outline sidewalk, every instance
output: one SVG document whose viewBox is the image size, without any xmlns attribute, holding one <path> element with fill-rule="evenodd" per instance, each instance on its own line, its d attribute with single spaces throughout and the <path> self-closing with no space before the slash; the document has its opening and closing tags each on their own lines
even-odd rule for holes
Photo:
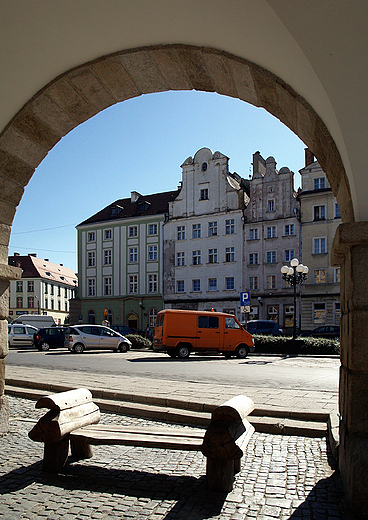
<svg viewBox="0 0 368 520">
<path fill-rule="evenodd" d="M 0 516 L 7 520 L 47 518 L 51 520 L 123 519 L 152 520 L 242 520 L 248 519 L 266 520 L 307 519 L 346 520 L 351 518 L 338 475 L 331 466 L 330 454 L 325 438 L 313 438 L 255 433 L 249 442 L 241 470 L 236 479 L 233 492 L 226 494 L 208 493 L 205 486 L 205 459 L 201 453 L 117 446 L 96 446 L 92 459 L 71 463 L 67 467 L 65 474 L 55 476 L 41 473 L 42 445 L 31 441 L 27 435 L 32 426 L 32 420 L 36 420 L 45 410 L 36 410 L 34 401 L 10 396 L 10 434 L 0 439 Z M 318 392 L 269 391 L 259 388 L 209 385 L 192 382 L 183 384 L 179 382 L 135 377 L 105 376 L 97 377 L 93 374 L 7 366 L 7 379 L 21 379 L 25 385 L 35 381 L 49 385 L 60 384 L 72 387 L 85 386 L 91 390 L 123 392 L 134 399 L 137 394 L 151 402 L 156 398 L 185 400 L 193 404 L 201 401 L 210 405 L 216 405 L 239 393 L 244 393 L 253 399 L 257 408 L 288 409 L 324 413 L 335 411 L 337 404 L 337 395 L 322 395 Z M 153 422 L 142 418 L 103 413 L 101 422 L 114 424 L 149 425 Z"/>
</svg>

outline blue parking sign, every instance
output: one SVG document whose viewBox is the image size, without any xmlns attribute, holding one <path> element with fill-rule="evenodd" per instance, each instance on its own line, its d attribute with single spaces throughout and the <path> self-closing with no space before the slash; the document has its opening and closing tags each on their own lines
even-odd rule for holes
<svg viewBox="0 0 368 520">
<path fill-rule="evenodd" d="M 248 292 L 241 292 L 240 295 L 240 302 L 241 306 L 249 306 L 250 304 L 250 293 Z"/>
</svg>

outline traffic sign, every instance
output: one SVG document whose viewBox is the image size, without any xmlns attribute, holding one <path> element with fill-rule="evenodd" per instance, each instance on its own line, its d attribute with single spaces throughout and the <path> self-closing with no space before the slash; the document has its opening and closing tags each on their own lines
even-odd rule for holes
<svg viewBox="0 0 368 520">
<path fill-rule="evenodd" d="M 241 306 L 250 306 L 250 292 L 241 292 L 240 295 L 240 302 Z"/>
</svg>

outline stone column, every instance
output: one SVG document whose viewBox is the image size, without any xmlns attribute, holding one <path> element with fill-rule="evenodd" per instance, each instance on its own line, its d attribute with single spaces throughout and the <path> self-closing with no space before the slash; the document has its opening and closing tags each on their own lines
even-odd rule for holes
<svg viewBox="0 0 368 520">
<path fill-rule="evenodd" d="M 8 347 L 7 328 L 8 323 L 6 319 L 8 317 L 9 305 L 9 280 L 20 279 L 22 273 L 21 269 L 0 263 L 0 436 L 3 435 L 9 431 L 9 411 L 8 398 L 4 395 L 5 387 L 5 359 L 8 353 Z"/>
<path fill-rule="evenodd" d="M 357 516 L 368 519 L 368 356 L 368 222 L 342 224 L 337 228 L 332 250 L 332 264 L 341 266 L 341 357 L 339 398 L 340 428 L 339 467 L 350 504 Z"/>
</svg>

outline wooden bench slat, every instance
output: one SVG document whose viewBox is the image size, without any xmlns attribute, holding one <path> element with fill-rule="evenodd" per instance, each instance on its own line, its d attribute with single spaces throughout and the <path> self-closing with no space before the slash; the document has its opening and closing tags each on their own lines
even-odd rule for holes
<svg viewBox="0 0 368 520">
<path fill-rule="evenodd" d="M 254 405 L 253 401 L 249 398 L 243 395 L 239 395 L 232 398 L 222 405 L 214 409 L 211 416 L 211 419 L 216 421 L 221 420 L 225 420 L 229 421 L 234 420 L 242 420 L 246 418 L 254 409 Z"/>
<path fill-rule="evenodd" d="M 115 431 L 116 432 L 97 431 L 99 430 L 92 431 L 88 428 L 83 428 L 75 431 L 70 434 L 70 439 L 82 439 L 86 442 L 95 445 L 124 445 L 140 447 L 155 447 L 165 449 L 175 449 L 193 451 L 201 451 L 202 443 L 202 439 L 187 437 L 183 437 L 162 435 L 158 436 L 150 434 L 146 435 L 142 433 L 131 433 Z"/>
<path fill-rule="evenodd" d="M 199 429 L 189 429 L 178 426 L 174 428 L 156 427 L 135 427 L 120 425 L 95 424 L 78 430 L 87 430 L 92 432 L 96 431 L 107 432 L 122 432 L 130 434 L 138 434 L 143 433 L 147 435 L 163 435 L 173 437 L 185 437 L 203 440 L 205 434 L 205 430 Z"/>
</svg>

